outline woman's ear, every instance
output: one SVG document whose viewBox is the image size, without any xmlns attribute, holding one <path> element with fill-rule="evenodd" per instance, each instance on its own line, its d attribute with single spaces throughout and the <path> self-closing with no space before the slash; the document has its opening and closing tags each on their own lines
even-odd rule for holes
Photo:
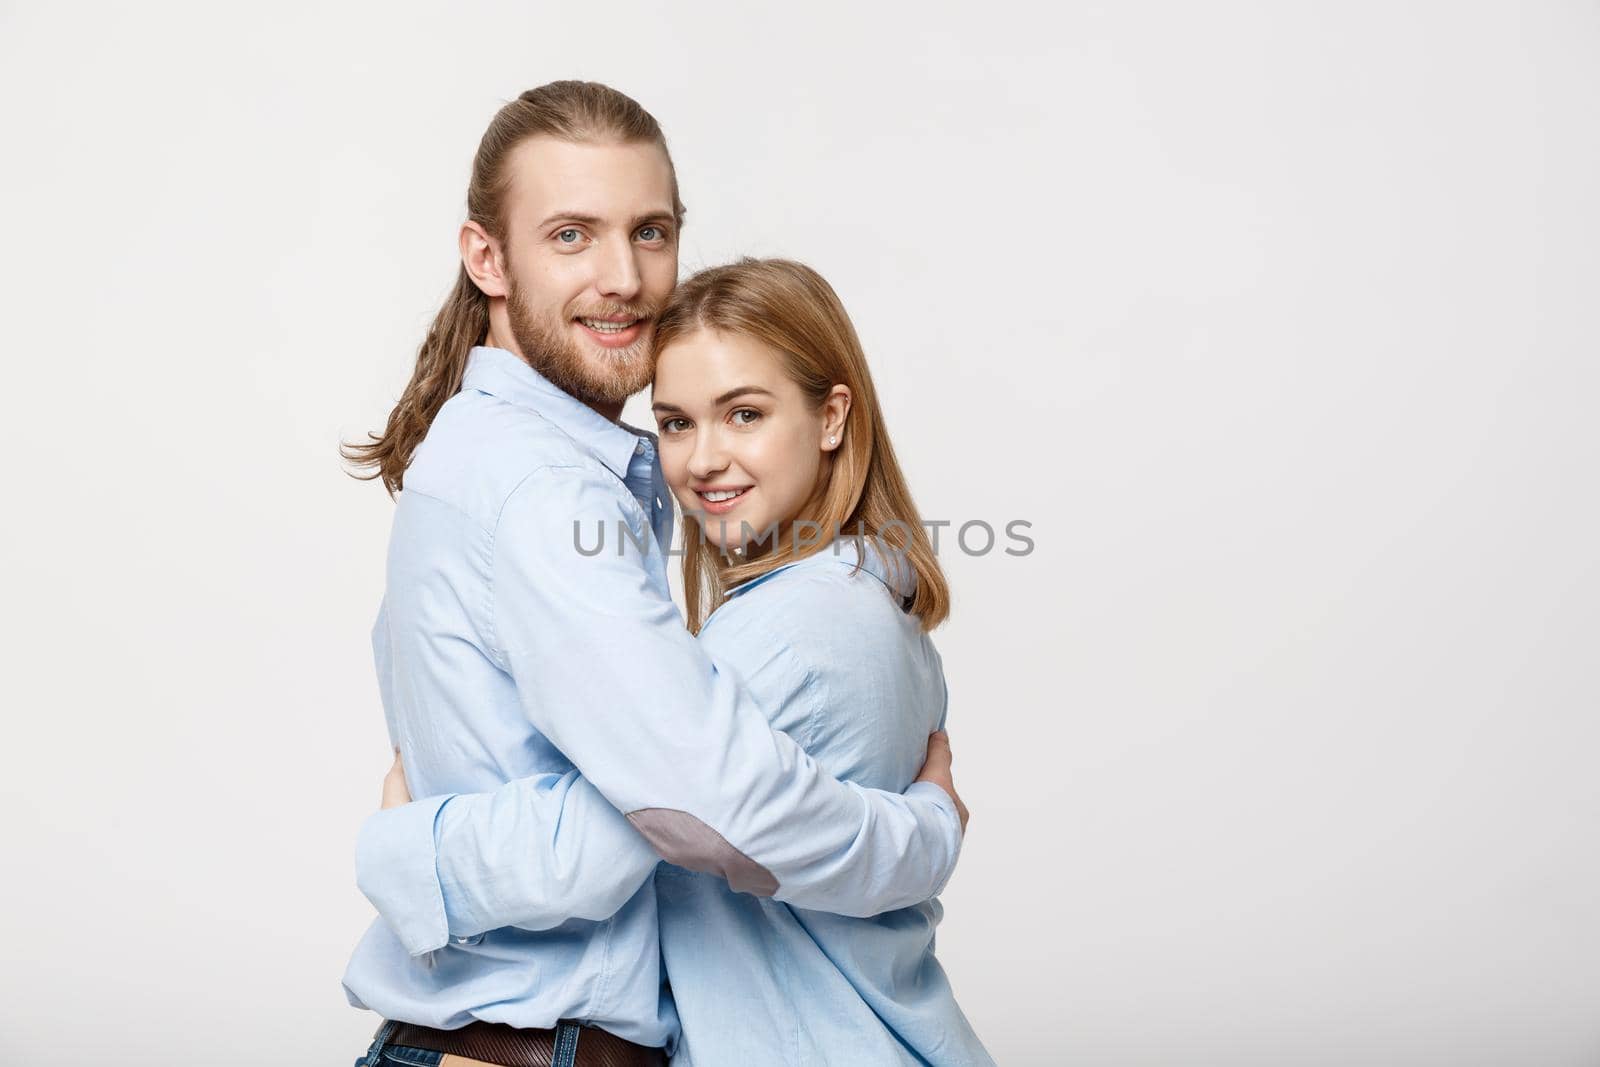
<svg viewBox="0 0 1600 1067">
<path fill-rule="evenodd" d="M 459 245 L 463 266 L 477 287 L 488 297 L 504 297 L 509 295 L 509 288 L 505 276 L 504 264 L 498 245 L 477 222 L 469 220 L 462 225 L 459 235 Z"/>
<path fill-rule="evenodd" d="M 843 442 L 844 429 L 851 403 L 851 393 L 848 386 L 836 383 L 825 398 L 822 407 L 823 420 L 821 448 L 826 452 L 830 452 L 838 448 Z"/>
</svg>

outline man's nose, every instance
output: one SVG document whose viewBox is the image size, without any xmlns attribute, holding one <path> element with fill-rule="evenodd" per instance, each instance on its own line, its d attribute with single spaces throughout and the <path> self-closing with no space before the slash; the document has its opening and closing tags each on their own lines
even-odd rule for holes
<svg viewBox="0 0 1600 1067">
<path fill-rule="evenodd" d="M 637 251 L 630 240 L 612 246 L 604 254 L 597 286 L 601 295 L 622 302 L 632 301 L 639 293 L 641 286 L 640 274 L 636 257 Z"/>
</svg>

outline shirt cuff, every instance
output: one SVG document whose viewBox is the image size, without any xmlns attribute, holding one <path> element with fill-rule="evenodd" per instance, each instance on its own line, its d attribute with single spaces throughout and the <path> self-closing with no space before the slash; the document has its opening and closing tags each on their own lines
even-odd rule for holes
<svg viewBox="0 0 1600 1067">
<path fill-rule="evenodd" d="M 357 884 L 411 956 L 418 956 L 442 947 L 448 942 L 448 922 L 437 871 L 434 826 L 439 812 L 454 794 L 445 794 L 420 800 L 368 816 L 357 839 Z"/>
<path fill-rule="evenodd" d="M 963 839 L 960 818 L 953 799 L 943 788 L 933 782 L 915 781 L 902 794 L 908 798 L 919 798 L 932 803 L 945 814 L 946 833 L 944 838 L 948 860 L 944 873 L 931 894 L 937 896 L 943 892 L 955 869 Z"/>
</svg>

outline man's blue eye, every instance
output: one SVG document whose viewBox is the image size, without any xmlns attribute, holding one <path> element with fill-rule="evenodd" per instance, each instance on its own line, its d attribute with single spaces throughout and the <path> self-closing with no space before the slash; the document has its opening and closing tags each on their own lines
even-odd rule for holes
<svg viewBox="0 0 1600 1067">
<path fill-rule="evenodd" d="M 568 228 L 558 232 L 557 239 L 563 243 L 572 243 L 581 236 L 577 230 Z"/>
<path fill-rule="evenodd" d="M 663 235 L 660 227 L 650 226 L 645 226 L 639 231 L 639 235 L 643 240 L 652 241 L 660 239 Z"/>
</svg>

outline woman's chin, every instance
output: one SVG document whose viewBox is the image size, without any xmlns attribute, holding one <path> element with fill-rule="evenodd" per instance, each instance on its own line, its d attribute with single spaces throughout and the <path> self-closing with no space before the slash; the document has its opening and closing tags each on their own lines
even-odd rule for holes
<svg viewBox="0 0 1600 1067">
<path fill-rule="evenodd" d="M 754 512 L 745 515 L 745 508 L 737 507 L 721 514 L 702 513 L 697 516 L 701 539 L 707 546 L 735 562 L 753 551 L 758 554 L 773 547 L 776 528 L 760 526 L 761 517 Z"/>
<path fill-rule="evenodd" d="M 736 550 L 743 547 L 737 538 L 730 537 L 725 539 L 715 536 L 715 527 L 710 528 L 702 528 L 701 544 L 725 556 L 731 556 Z"/>
<path fill-rule="evenodd" d="M 753 544 L 747 540 L 735 537 L 731 537 L 720 541 L 712 541 L 716 548 L 729 560 L 736 563 L 746 560 Z"/>
</svg>

